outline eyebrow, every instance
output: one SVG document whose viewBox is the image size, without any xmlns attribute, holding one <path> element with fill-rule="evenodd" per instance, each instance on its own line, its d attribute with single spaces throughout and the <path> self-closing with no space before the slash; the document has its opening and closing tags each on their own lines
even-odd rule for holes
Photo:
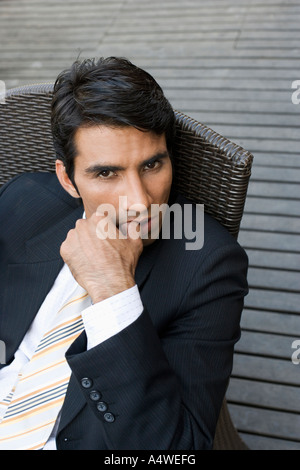
<svg viewBox="0 0 300 470">
<path fill-rule="evenodd" d="M 116 165 L 112 165 L 108 163 L 103 162 L 102 164 L 96 164 L 89 167 L 85 169 L 85 173 L 88 174 L 95 174 L 105 170 L 114 171 L 124 171 L 126 168 L 122 166 Z M 149 158 L 140 163 L 140 167 L 142 167 L 147 164 L 155 162 L 157 160 L 169 157 L 169 155 L 168 151 L 163 151 L 165 152 L 159 152 L 152 157 Z"/>
</svg>

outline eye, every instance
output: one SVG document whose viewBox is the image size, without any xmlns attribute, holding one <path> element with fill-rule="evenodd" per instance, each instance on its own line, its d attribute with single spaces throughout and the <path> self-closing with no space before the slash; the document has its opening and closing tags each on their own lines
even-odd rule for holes
<svg viewBox="0 0 300 470">
<path fill-rule="evenodd" d="M 97 177 L 104 179 L 107 179 L 111 177 L 116 174 L 111 170 L 107 169 L 104 169 L 97 173 Z"/>
<path fill-rule="evenodd" d="M 161 161 L 160 160 L 157 160 L 149 162 L 145 165 L 146 172 L 148 170 L 152 170 L 157 168 L 161 165 Z"/>
</svg>

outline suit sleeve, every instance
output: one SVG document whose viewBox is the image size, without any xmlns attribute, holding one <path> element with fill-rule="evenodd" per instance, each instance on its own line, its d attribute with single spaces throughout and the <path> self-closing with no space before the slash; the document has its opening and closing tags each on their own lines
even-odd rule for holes
<svg viewBox="0 0 300 470">
<path fill-rule="evenodd" d="M 146 309 L 136 321 L 118 334 L 88 351 L 82 351 L 77 340 L 69 349 L 67 359 L 90 408 L 97 417 L 105 437 L 108 449 L 200 450 L 212 448 L 216 423 L 232 368 L 234 345 L 240 337 L 240 317 L 243 306 L 243 299 L 247 292 L 246 272 L 247 268 L 247 257 L 238 244 L 229 244 L 211 252 L 192 274 L 176 315 L 159 336 Z M 114 418 L 108 423 L 91 398 L 89 390 L 80 385 L 83 377 L 90 377 L 94 386 L 101 394 L 101 400 L 109 406 L 107 410 Z M 205 284 L 199 282 L 199 278 L 205 278 Z"/>
</svg>

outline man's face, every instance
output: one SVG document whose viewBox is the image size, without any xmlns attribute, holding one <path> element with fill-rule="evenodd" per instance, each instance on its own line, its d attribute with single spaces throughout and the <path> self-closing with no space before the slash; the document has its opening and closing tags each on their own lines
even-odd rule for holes
<svg viewBox="0 0 300 470">
<path fill-rule="evenodd" d="M 117 227 L 124 231 L 129 226 L 122 223 L 121 214 L 128 213 L 128 220 L 141 219 L 140 229 L 145 247 L 154 240 L 149 239 L 151 227 L 157 226 L 161 227 L 161 216 L 156 216 L 152 211 L 152 219 L 150 209 L 153 204 L 160 205 L 168 202 L 172 180 L 172 167 L 166 144 L 165 135 L 159 136 L 151 132 L 142 132 L 132 127 L 116 128 L 105 126 L 92 126 L 94 127 L 79 128 L 75 135 L 75 145 L 77 153 L 74 163 L 74 179 L 84 206 L 86 217 L 89 218 L 101 204 L 110 204 L 115 208 L 117 220 L 116 221 Z M 136 211 L 134 216 L 132 210 Z"/>
</svg>

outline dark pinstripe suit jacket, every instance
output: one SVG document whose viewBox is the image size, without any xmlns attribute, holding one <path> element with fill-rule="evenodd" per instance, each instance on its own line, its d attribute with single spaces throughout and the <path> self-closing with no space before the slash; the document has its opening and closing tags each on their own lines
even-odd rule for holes
<svg viewBox="0 0 300 470">
<path fill-rule="evenodd" d="M 211 447 L 216 423 L 232 367 L 233 348 L 240 335 L 239 321 L 247 288 L 246 275 L 248 258 L 236 241 L 214 220 L 205 215 L 205 244 L 199 251 L 185 251 L 185 240 L 158 240 L 142 252 L 136 271 L 136 279 L 144 306 L 144 311 L 138 320 L 121 332 L 91 350 L 86 350 L 85 332 L 74 342 L 67 354 L 72 374 L 63 409 L 57 439 L 57 448 L 62 449 L 184 449 L 207 449 Z M 68 231 L 82 214 L 83 208 L 60 187 L 54 174 L 26 174 L 16 178 L 2 188 L 0 195 L 0 339 L 6 343 L 8 364 L 18 347 L 63 264 L 59 254 L 59 248 Z M 98 410 L 97 401 L 104 402 L 110 415 Z M 96 390 L 102 396 L 95 402 L 90 397 L 90 392 Z M 188 201 L 179 196 L 176 202 L 183 204 Z"/>
</svg>

